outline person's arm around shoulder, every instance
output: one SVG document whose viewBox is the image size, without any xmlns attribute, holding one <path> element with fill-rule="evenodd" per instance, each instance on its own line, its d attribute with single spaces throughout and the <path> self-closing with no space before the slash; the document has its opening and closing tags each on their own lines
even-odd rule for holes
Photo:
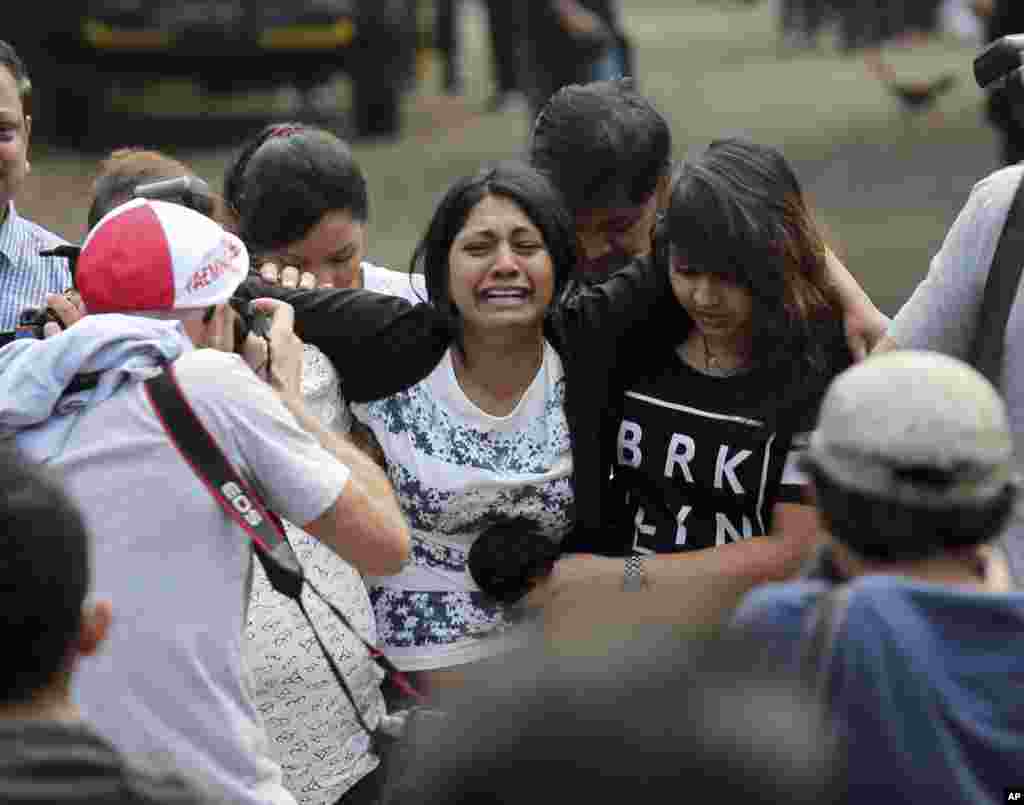
<svg viewBox="0 0 1024 805">
<path fill-rule="evenodd" d="M 927 274 L 894 318 L 886 334 L 873 351 L 882 352 L 897 348 L 933 350 L 963 359 L 967 359 L 977 328 L 977 320 L 988 275 L 1006 219 L 1024 169 L 1018 165 L 995 172 L 976 184 L 948 232 L 940 249 L 933 258 Z"/>
<path fill-rule="evenodd" d="M 766 535 L 698 550 L 667 554 L 650 554 L 630 560 L 585 554 L 568 554 L 557 561 L 551 575 L 532 596 L 532 603 L 560 616 L 561 612 L 578 606 L 580 597 L 593 595 L 619 602 L 615 605 L 657 617 L 677 615 L 688 623 L 716 623 L 727 617 L 746 592 L 762 584 L 795 578 L 809 560 L 820 541 L 821 525 L 807 477 L 799 469 L 800 447 L 794 447 L 787 455 L 772 509 L 771 531 Z M 794 442 L 801 445 L 802 439 L 794 436 Z"/>
<path fill-rule="evenodd" d="M 646 325 L 652 328 L 671 325 L 673 316 L 678 312 L 678 304 L 672 294 L 667 271 L 655 254 L 635 258 L 629 265 L 613 274 L 602 283 L 580 288 L 569 301 L 560 303 L 559 313 L 575 328 L 593 336 L 598 335 L 611 340 L 616 340 L 632 332 L 637 325 Z"/>
<path fill-rule="evenodd" d="M 699 627 L 722 624 L 748 591 L 762 583 L 785 580 L 796 575 L 806 559 L 806 531 L 800 539 L 777 535 L 755 538 L 690 552 L 648 555 L 631 560 L 586 554 L 565 555 L 557 561 L 551 574 L 530 593 L 527 603 L 543 609 L 546 620 L 560 624 L 598 610 L 617 623 L 665 621 Z M 779 523 L 780 527 L 792 527 L 792 523 Z"/>
<path fill-rule="evenodd" d="M 453 341 L 453 333 L 448 320 L 429 304 L 412 304 L 401 297 L 360 289 L 316 287 L 315 277 L 308 273 L 299 274 L 292 266 L 279 271 L 275 265 L 268 263 L 262 267 L 260 277 L 249 278 L 239 289 L 238 295 L 249 300 L 263 296 L 287 302 L 295 310 L 295 332 L 303 341 L 319 348 L 329 359 L 341 378 L 346 399 L 351 402 L 363 402 L 388 396 L 415 384 L 432 371 Z"/>
<path fill-rule="evenodd" d="M 828 280 L 836 290 L 843 313 L 844 324 L 849 349 L 855 360 L 863 360 L 883 337 L 889 325 L 889 320 L 876 306 L 847 268 L 834 252 L 829 248 L 826 253 L 826 272 Z"/>
<path fill-rule="evenodd" d="M 337 500 L 312 522 L 298 524 L 308 533 L 328 545 L 362 572 L 371 575 L 390 575 L 398 572 L 408 557 L 410 548 L 409 531 L 389 480 L 381 468 L 345 437 L 327 430 L 306 410 L 301 398 L 300 383 L 302 359 L 302 343 L 292 329 L 294 319 L 291 307 L 277 300 L 262 299 L 253 301 L 258 310 L 273 316 L 270 334 L 272 353 L 270 384 L 299 424 L 318 441 L 323 448 L 349 469 L 349 478 Z M 253 361 L 260 366 L 263 360 L 257 358 Z"/>
</svg>

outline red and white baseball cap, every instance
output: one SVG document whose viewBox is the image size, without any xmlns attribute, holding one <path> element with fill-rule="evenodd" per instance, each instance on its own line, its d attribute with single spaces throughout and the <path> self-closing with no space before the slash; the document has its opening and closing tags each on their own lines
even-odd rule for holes
<svg viewBox="0 0 1024 805">
<path fill-rule="evenodd" d="M 209 218 L 182 205 L 158 200 L 135 199 L 112 210 L 95 225 L 86 238 L 77 262 L 76 286 L 89 313 L 139 313 L 166 318 L 182 319 L 202 314 L 206 308 L 227 302 L 248 274 L 250 258 L 242 241 Z"/>
</svg>

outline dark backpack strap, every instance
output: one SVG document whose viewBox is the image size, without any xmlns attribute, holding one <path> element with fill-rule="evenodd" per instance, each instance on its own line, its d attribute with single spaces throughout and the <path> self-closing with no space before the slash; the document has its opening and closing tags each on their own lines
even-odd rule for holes
<svg viewBox="0 0 1024 805">
<path fill-rule="evenodd" d="M 1016 297 L 1024 261 L 1024 194 L 1021 182 L 1017 188 L 998 242 L 985 284 L 981 306 L 977 319 L 978 325 L 968 362 L 998 388 L 1002 388 L 1002 363 L 1005 341 L 1005 333 L 1011 307 Z"/>
<path fill-rule="evenodd" d="M 801 674 L 809 688 L 813 691 L 820 701 L 828 702 L 829 692 L 828 688 L 831 662 L 834 655 L 836 638 L 848 606 L 851 585 L 844 583 L 832 587 L 819 596 L 813 610 L 809 613 L 801 657 Z"/>
</svg>

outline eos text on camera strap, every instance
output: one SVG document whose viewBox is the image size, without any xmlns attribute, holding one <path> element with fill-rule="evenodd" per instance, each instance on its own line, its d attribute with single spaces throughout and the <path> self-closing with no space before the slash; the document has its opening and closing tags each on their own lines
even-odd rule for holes
<svg viewBox="0 0 1024 805">
<path fill-rule="evenodd" d="M 273 588 L 296 603 L 306 619 L 338 683 L 349 701 L 362 728 L 373 736 L 375 732 L 366 721 L 334 658 L 314 626 L 302 598 L 303 587 L 307 585 L 342 623 L 364 646 L 373 660 L 383 668 L 402 691 L 417 701 L 423 697 L 380 650 L 362 636 L 343 613 L 306 577 L 279 519 L 264 506 L 259 494 L 240 477 L 189 404 L 182 391 L 170 364 L 163 372 L 145 382 L 147 396 L 171 441 L 216 501 L 250 538 L 254 550 Z"/>
</svg>

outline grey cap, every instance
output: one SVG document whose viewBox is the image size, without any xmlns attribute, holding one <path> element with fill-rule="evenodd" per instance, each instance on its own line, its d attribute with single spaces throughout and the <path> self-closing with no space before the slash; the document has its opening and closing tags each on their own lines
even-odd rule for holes
<svg viewBox="0 0 1024 805">
<path fill-rule="evenodd" d="M 811 436 L 808 458 L 837 485 L 885 499 L 914 506 L 939 507 L 984 503 L 996 499 L 1013 477 L 1013 443 L 1005 407 L 999 393 L 982 375 L 962 361 L 938 353 L 914 350 L 898 350 L 873 356 L 838 375 L 829 386 L 820 409 L 817 428 Z"/>
</svg>

